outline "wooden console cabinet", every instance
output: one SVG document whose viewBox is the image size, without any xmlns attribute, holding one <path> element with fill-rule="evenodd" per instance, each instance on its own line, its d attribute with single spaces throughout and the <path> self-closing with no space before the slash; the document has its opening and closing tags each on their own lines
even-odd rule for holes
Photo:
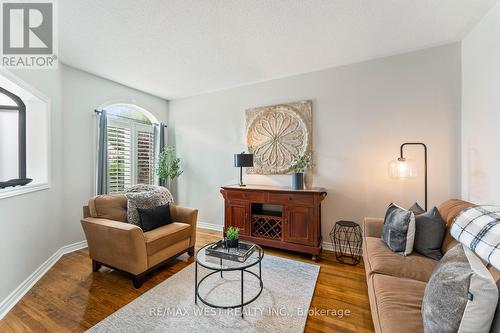
<svg viewBox="0 0 500 333">
<path fill-rule="evenodd" d="M 241 187 L 237 185 L 222 186 L 221 192 L 225 201 L 225 216 L 224 227 L 234 226 L 240 228 L 240 239 L 251 241 L 260 245 L 279 248 L 311 254 L 313 260 L 317 260 L 321 249 L 321 203 L 327 194 L 323 188 L 315 188 L 308 190 L 293 190 L 289 188 L 283 187 L 256 185 L 249 185 Z"/>
</svg>

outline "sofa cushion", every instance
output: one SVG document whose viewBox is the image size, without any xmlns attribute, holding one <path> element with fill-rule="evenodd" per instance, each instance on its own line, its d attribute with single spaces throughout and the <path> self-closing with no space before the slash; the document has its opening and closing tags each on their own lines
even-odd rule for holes
<svg viewBox="0 0 500 333">
<path fill-rule="evenodd" d="M 90 199 L 88 204 L 91 217 L 100 218 L 123 222 L 127 222 L 127 198 L 122 194 L 112 194 L 110 195 L 99 195 L 94 197 Z"/>
<path fill-rule="evenodd" d="M 391 251 L 380 238 L 370 237 L 364 237 L 363 248 L 365 267 L 368 274 L 378 273 L 398 277 L 406 278 L 426 282 L 428 281 L 437 262 L 436 260 L 424 256 L 417 253 L 413 253 L 405 257 L 399 255 Z"/>
<path fill-rule="evenodd" d="M 423 332 L 423 327 L 421 311 L 421 306 L 426 283 L 424 282 L 379 274 L 373 274 L 368 281 L 373 320 L 376 332 L 391 333 L 416 333 Z"/>
<path fill-rule="evenodd" d="M 159 251 L 176 243 L 185 239 L 188 239 L 191 235 L 192 228 L 189 224 L 174 222 L 169 224 L 144 233 L 146 243 L 146 247 L 148 255 L 152 255 Z"/>
<path fill-rule="evenodd" d="M 157 228 L 161 226 L 166 225 L 173 222 L 171 217 L 169 205 L 165 205 L 152 208 L 137 208 L 139 215 L 139 220 L 141 229 L 146 232 Z"/>
<path fill-rule="evenodd" d="M 498 270 L 490 264 L 488 264 L 487 267 L 490 273 L 495 281 L 500 281 L 500 271 Z"/>
<path fill-rule="evenodd" d="M 449 249 L 453 248 L 456 242 L 453 238 L 450 233 L 450 228 L 455 218 L 459 215 L 461 211 L 467 208 L 475 205 L 469 202 L 457 199 L 451 199 L 444 202 L 440 205 L 438 207 L 439 212 L 444 221 L 446 222 L 447 228 L 444 240 L 443 239 L 442 250 L 445 254 Z"/>
<path fill-rule="evenodd" d="M 128 223 L 134 224 L 140 226 L 139 215 L 138 208 L 152 208 L 169 204 L 169 197 L 170 193 L 167 189 L 160 187 L 156 187 L 156 189 L 152 191 L 138 192 L 128 192 L 125 194 L 128 200 L 127 203 L 127 219 Z"/>
<path fill-rule="evenodd" d="M 422 214 L 426 212 L 416 201 L 408 210 L 412 211 L 415 215 L 417 215 Z"/>
<path fill-rule="evenodd" d="M 415 251 L 425 256 L 438 260 L 442 258 L 443 254 L 441 249 L 446 230 L 446 226 L 436 207 L 434 207 L 427 212 L 420 214 L 416 216 L 414 250 Z"/>
<path fill-rule="evenodd" d="M 494 280 L 481 260 L 472 251 L 461 244 L 457 244 L 454 248 L 448 251 L 440 261 L 433 273 L 426 287 L 422 305 L 423 326 L 426 332 L 438 332 L 445 333 L 464 332 L 489 333 L 498 300 L 498 290 Z"/>
<path fill-rule="evenodd" d="M 404 209 L 392 203 L 389 206 L 385 215 L 384 224 L 382 232 L 382 238 L 383 240 L 391 250 L 405 256 L 410 254 L 413 249 L 415 234 L 415 216 L 413 212 Z"/>
<path fill-rule="evenodd" d="M 451 199 L 444 202 L 437 207 L 441 216 L 446 223 L 447 226 L 450 226 L 454 220 L 460 213 L 463 210 L 467 208 L 475 205 L 469 202 L 457 199 Z"/>
</svg>

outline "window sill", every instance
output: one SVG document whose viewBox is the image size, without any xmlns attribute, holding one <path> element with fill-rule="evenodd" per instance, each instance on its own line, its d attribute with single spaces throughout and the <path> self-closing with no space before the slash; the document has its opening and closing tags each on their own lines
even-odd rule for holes
<svg viewBox="0 0 500 333">
<path fill-rule="evenodd" d="M 19 187 L 0 189 L 0 199 L 8 198 L 11 197 L 25 194 L 37 191 L 48 189 L 51 187 L 48 183 L 40 183 L 38 184 L 29 184 L 25 186 Z"/>
</svg>

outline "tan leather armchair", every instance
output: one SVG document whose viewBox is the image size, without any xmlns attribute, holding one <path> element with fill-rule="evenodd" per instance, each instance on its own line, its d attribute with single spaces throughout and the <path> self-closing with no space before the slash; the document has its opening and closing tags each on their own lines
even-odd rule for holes
<svg viewBox="0 0 500 333">
<path fill-rule="evenodd" d="M 182 207 L 171 203 L 170 208 L 171 215 L 174 222 L 144 233 L 141 228 L 135 225 L 127 223 L 127 198 L 122 194 L 114 195 L 100 195 L 90 199 L 88 205 L 83 207 L 83 218 L 81 223 L 87 239 L 89 254 L 92 260 L 93 271 L 97 272 L 103 265 L 132 274 L 134 287 L 139 288 L 144 280 L 145 274 L 160 266 L 170 259 L 186 252 L 191 256 L 194 254 L 194 247 L 196 240 L 197 209 Z"/>
</svg>

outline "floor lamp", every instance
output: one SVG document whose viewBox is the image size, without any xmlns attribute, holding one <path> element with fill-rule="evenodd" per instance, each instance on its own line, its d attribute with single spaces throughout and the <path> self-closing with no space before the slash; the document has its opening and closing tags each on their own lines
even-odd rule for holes
<svg viewBox="0 0 500 333">
<path fill-rule="evenodd" d="M 407 143 L 403 143 L 400 147 L 400 157 L 396 160 L 391 161 L 389 165 L 389 177 L 396 179 L 405 179 L 416 178 L 418 174 L 416 162 L 412 160 L 404 158 L 404 147 L 410 145 L 418 145 L 423 147 L 424 151 L 424 158 L 425 172 L 424 176 L 425 196 L 425 211 L 427 211 L 428 205 L 428 187 L 427 164 L 427 146 L 423 143 L 418 143 L 411 142 Z"/>
</svg>

